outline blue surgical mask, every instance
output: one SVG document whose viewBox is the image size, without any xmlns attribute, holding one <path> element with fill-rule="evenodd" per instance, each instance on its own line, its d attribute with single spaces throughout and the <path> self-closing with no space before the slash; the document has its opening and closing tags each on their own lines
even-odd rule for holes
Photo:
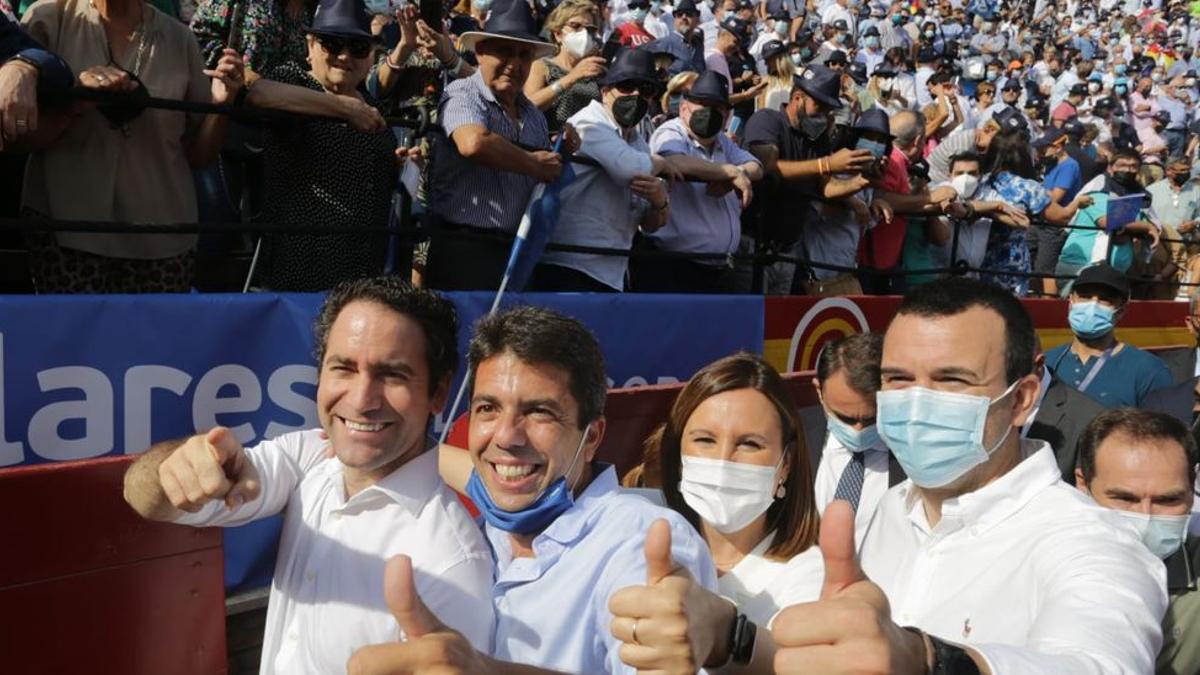
<svg viewBox="0 0 1200 675">
<path fill-rule="evenodd" d="M 1127 70 L 1127 64 L 1118 64 L 1114 66 L 1114 72 L 1118 75 L 1122 75 L 1126 74 Z"/>
<path fill-rule="evenodd" d="M 855 150 L 867 150 L 871 152 L 873 156 L 878 159 L 883 156 L 887 148 L 886 144 L 884 143 L 867 138 L 859 138 L 856 143 Z"/>
<path fill-rule="evenodd" d="M 865 46 L 873 49 L 878 47 L 880 43 L 880 38 L 872 35 L 873 36 L 867 36 L 864 40 Z"/>
<path fill-rule="evenodd" d="M 367 11 L 372 15 L 389 14 L 391 5 L 390 0 L 364 0 L 364 5 Z"/>
<path fill-rule="evenodd" d="M 1123 96 L 1127 93 L 1128 89 L 1125 85 L 1118 85 L 1114 87 L 1114 93 L 1119 96 Z"/>
<path fill-rule="evenodd" d="M 472 471 L 466 490 L 467 494 L 479 510 L 488 524 L 500 530 L 516 534 L 530 534 L 543 531 L 556 519 L 574 505 L 574 497 L 566 479 L 578 460 L 587 437 L 586 428 L 572 461 L 564 474 L 555 480 L 529 505 L 519 511 L 507 511 L 499 507 L 492 498 L 477 471 Z"/>
<path fill-rule="evenodd" d="M 877 421 L 878 433 L 914 484 L 926 488 L 936 488 L 949 485 L 989 459 L 992 453 L 1005 441 L 1013 428 L 1009 425 L 1002 436 L 991 448 L 984 448 L 983 437 L 988 413 L 992 405 L 1008 396 L 1017 386 L 1019 379 L 996 398 L 915 387 L 877 392 Z"/>
<path fill-rule="evenodd" d="M 1112 510 L 1131 523 L 1139 533 L 1143 542 L 1156 557 L 1166 559 L 1180 549 L 1187 536 L 1191 514 L 1173 515 L 1148 514 L 1117 509 Z"/>
<path fill-rule="evenodd" d="M 857 453 L 880 445 L 880 439 L 877 426 L 873 424 L 858 430 L 838 419 L 833 415 L 827 415 L 827 420 L 829 433 L 847 450 Z"/>
<path fill-rule="evenodd" d="M 787 21 L 781 20 L 776 20 L 774 27 L 774 31 L 778 36 L 783 37 L 788 36 L 789 25 Z"/>
<path fill-rule="evenodd" d="M 994 70 L 989 70 L 986 74 L 986 79 L 990 82 L 995 82 L 999 76 L 999 72 Z"/>
<path fill-rule="evenodd" d="M 649 10 L 646 8 L 637 8 L 632 10 L 632 16 L 634 21 L 639 22 L 643 21 L 647 16 Z"/>
<path fill-rule="evenodd" d="M 485 12 L 489 10 L 493 3 L 493 0 L 473 0 L 473 6 L 480 11 Z"/>
<path fill-rule="evenodd" d="M 1083 339 L 1095 339 L 1110 333 L 1114 328 L 1115 309 L 1094 300 L 1086 302 L 1076 302 L 1071 304 L 1068 317 L 1070 327 L 1077 336 Z"/>
</svg>

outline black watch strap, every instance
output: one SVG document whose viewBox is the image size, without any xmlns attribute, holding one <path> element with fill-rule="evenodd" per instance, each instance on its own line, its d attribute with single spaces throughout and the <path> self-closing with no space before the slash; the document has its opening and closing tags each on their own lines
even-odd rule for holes
<svg viewBox="0 0 1200 675">
<path fill-rule="evenodd" d="M 928 635 L 933 647 L 934 659 L 931 675 L 981 675 L 978 667 L 963 647 L 942 640 L 932 635 Z"/>
<path fill-rule="evenodd" d="M 731 629 L 729 644 L 729 661 L 741 665 L 748 664 L 752 658 L 756 639 L 757 627 L 745 614 L 739 613 Z"/>
</svg>

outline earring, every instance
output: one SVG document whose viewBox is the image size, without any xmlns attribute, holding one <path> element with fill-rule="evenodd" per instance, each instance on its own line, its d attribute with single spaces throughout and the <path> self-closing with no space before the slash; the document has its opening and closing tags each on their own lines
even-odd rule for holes
<svg viewBox="0 0 1200 675">
<path fill-rule="evenodd" d="M 775 499 L 783 499 L 786 495 L 786 488 L 784 484 L 780 483 L 777 488 L 775 492 Z"/>
</svg>

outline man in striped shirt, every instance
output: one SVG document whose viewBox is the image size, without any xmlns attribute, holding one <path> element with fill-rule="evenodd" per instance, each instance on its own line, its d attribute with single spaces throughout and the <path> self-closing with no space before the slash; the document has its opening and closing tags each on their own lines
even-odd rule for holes
<svg viewBox="0 0 1200 675">
<path fill-rule="evenodd" d="M 542 113 L 524 96 L 522 89 L 534 59 L 553 54 L 556 47 L 539 39 L 527 4 L 515 1 L 503 10 L 493 10 L 482 31 L 465 32 L 460 38 L 464 47 L 475 51 L 480 66 L 473 76 L 456 80 L 447 86 L 439 106 L 439 120 L 444 134 L 435 141 L 430 167 L 430 208 L 434 233 L 425 273 L 428 286 L 444 290 L 477 290 L 498 288 L 505 268 L 511 242 L 536 184 L 556 180 L 561 172 L 561 156 L 549 150 L 548 125 Z"/>
</svg>

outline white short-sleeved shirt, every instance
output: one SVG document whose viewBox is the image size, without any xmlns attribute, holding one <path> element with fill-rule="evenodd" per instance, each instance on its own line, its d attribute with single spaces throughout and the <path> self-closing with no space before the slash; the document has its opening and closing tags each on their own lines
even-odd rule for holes
<svg viewBox="0 0 1200 675">
<path fill-rule="evenodd" d="M 855 536 L 856 550 L 861 550 L 867 528 L 876 509 L 889 488 L 890 482 L 889 452 L 885 447 L 867 449 L 864 461 L 864 482 L 855 517 Z M 847 449 L 831 434 L 827 434 L 815 480 L 814 491 L 817 509 L 823 515 L 825 509 L 834 497 L 838 483 L 851 460 L 853 453 Z"/>
<path fill-rule="evenodd" d="M 823 558 L 819 547 L 815 544 L 787 561 L 770 560 L 764 554 L 774 540 L 774 534 L 766 537 L 756 548 L 729 571 L 718 579 L 718 593 L 732 602 L 759 627 L 768 629 L 779 611 L 789 606 L 818 600 L 824 580 Z"/>
<path fill-rule="evenodd" d="M 477 649 L 490 650 L 493 627 L 492 560 L 482 533 L 453 493 L 439 478 L 437 453 L 427 451 L 347 501 L 340 461 L 324 457 L 328 443 L 317 429 L 282 435 L 245 451 L 261 478 L 262 492 L 258 498 L 230 511 L 221 501 L 208 503 L 199 513 L 182 515 L 176 523 L 198 526 L 234 526 L 283 512 L 284 523 L 269 600 L 260 672 L 286 674 L 344 672 L 346 662 L 358 646 L 401 640 L 401 632 L 387 607 L 383 592 L 384 567 L 389 557 L 403 553 L 412 557 L 417 590 L 424 602 L 443 622 L 463 633 Z"/>
<path fill-rule="evenodd" d="M 930 528 L 919 491 L 909 479 L 887 492 L 869 527 L 861 555 L 864 573 L 884 590 L 891 604 L 892 618 L 899 625 L 914 626 L 948 641 L 970 645 L 983 655 L 993 673 L 1151 673 L 1162 642 L 1161 621 L 1167 606 L 1165 566 L 1148 551 L 1132 527 L 1064 482 L 1052 450 L 1044 441 L 1023 441 L 1023 460 L 1002 477 L 975 491 L 943 503 L 941 520 Z"/>
</svg>

